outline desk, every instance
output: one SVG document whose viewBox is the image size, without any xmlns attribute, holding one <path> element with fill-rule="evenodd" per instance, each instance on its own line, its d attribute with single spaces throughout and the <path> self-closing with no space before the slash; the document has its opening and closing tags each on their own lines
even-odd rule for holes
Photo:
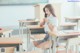
<svg viewBox="0 0 80 53">
<path fill-rule="evenodd" d="M 77 22 L 77 30 L 79 26 L 78 26 L 80 18 L 76 17 L 74 18 L 65 18 L 67 22 L 68 21 L 73 22 Z"/>
<path fill-rule="evenodd" d="M 30 30 L 32 34 L 37 33 L 44 33 L 44 26 L 36 25 L 27 25 L 26 27 Z M 38 30 L 39 30 L 39 31 L 38 32 Z"/>
<path fill-rule="evenodd" d="M 23 38 L 27 41 L 25 41 L 26 45 L 28 45 L 29 41 L 27 40 L 29 40 L 28 35 L 29 37 L 28 29 L 26 26 L 31 25 L 37 25 L 39 21 L 33 20 L 19 20 L 19 33 L 22 38 L 23 36 L 23 30 L 26 29 L 28 30 L 26 31 L 28 34 L 27 33 L 27 38 L 25 37 Z M 27 49 L 26 47 L 25 50 Z M 26 42 L 27 42 L 28 43 L 26 43 Z M 27 46 L 27 47 L 28 47 L 29 46 Z"/>
<path fill-rule="evenodd" d="M 32 29 L 43 29 L 44 27 L 43 25 L 42 27 L 39 25 L 28 25 L 27 28 Z"/>
<path fill-rule="evenodd" d="M 1 37 L 11 37 L 11 32 L 14 30 L 10 29 L 3 28 L 0 30 L 0 34 L 3 36 Z"/>
<path fill-rule="evenodd" d="M 64 24 L 60 24 L 60 29 L 63 30 L 67 30 L 76 29 L 77 27 L 76 28 L 77 24 L 78 23 L 62 23 Z"/>
<path fill-rule="evenodd" d="M 67 39 L 74 37 L 78 37 L 80 34 L 80 32 L 78 32 L 74 31 L 76 32 L 71 32 L 61 33 L 60 31 L 60 34 L 56 35 L 53 34 L 53 32 L 49 32 L 50 35 L 52 36 L 51 39 L 53 42 L 52 41 L 53 46 L 52 49 L 52 53 L 56 53 L 56 47 L 58 39 L 59 38 L 63 37 L 67 37 Z"/>
<path fill-rule="evenodd" d="M 67 18 L 65 19 L 74 20 L 80 20 L 80 18 L 76 17 L 74 18 Z"/>
<path fill-rule="evenodd" d="M 19 20 L 19 34 L 22 35 L 23 33 L 23 28 L 27 26 L 25 25 L 34 25 L 38 24 L 39 21 L 31 20 Z"/>
<path fill-rule="evenodd" d="M 31 30 L 35 30 L 44 29 L 44 26 L 42 27 L 38 25 L 27 25 L 26 28 L 28 29 L 27 32 L 28 30 L 27 35 L 27 43 L 30 43 L 30 40 Z M 27 46 L 28 48 L 28 44 L 26 44 Z"/>
<path fill-rule="evenodd" d="M 22 45 L 21 47 L 22 41 L 23 40 L 19 37 L 11 37 L 7 38 L 3 37 L 5 38 L 0 38 L 0 47 L 11 47 L 18 46 L 19 44 L 20 49 L 20 53 L 23 51 L 21 51 L 22 49 Z M 16 42 L 16 40 L 17 40 L 17 41 Z"/>
</svg>

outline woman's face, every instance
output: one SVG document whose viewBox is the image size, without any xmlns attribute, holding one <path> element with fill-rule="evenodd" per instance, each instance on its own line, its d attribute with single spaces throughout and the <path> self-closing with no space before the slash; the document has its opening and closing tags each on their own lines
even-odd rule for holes
<svg viewBox="0 0 80 53">
<path fill-rule="evenodd" d="M 45 12 L 48 16 L 49 15 L 51 14 L 48 8 L 45 8 Z"/>
</svg>

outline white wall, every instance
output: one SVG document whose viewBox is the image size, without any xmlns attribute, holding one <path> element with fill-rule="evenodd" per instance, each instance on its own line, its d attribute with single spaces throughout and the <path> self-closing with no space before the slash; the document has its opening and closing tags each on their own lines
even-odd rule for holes
<svg viewBox="0 0 80 53">
<path fill-rule="evenodd" d="M 21 6 L 0 6 L 0 26 L 14 26 L 18 25 L 18 20 L 23 19 L 27 19 L 30 18 L 28 19 L 33 18 L 35 17 L 34 14 L 34 7 L 32 6 L 27 5 L 23 5 Z"/>
<path fill-rule="evenodd" d="M 67 2 L 67 0 L 49 0 L 49 3 L 60 3 Z"/>
<path fill-rule="evenodd" d="M 74 3 L 65 2 L 67 3 L 63 3 L 61 7 L 61 23 L 65 22 L 65 17 L 74 17 Z"/>
<path fill-rule="evenodd" d="M 61 24 L 65 22 L 65 17 L 74 17 L 75 11 L 75 7 L 73 2 L 68 2 L 68 0 L 49 0 L 49 3 L 61 3 L 61 21 L 60 19 L 61 23 Z"/>
<path fill-rule="evenodd" d="M 80 17 L 80 2 L 76 2 L 75 5 L 75 17 Z"/>
<path fill-rule="evenodd" d="M 0 6 L 0 26 L 14 26 L 18 25 L 18 20 L 22 19 L 33 18 L 35 17 L 34 12 L 34 7 L 32 6 L 27 5 L 23 5 L 21 6 Z M 75 12 L 78 14 L 76 15 L 79 15 L 79 11 L 76 11 L 80 9 L 75 9 L 77 10 L 73 9 L 75 8 L 73 1 L 71 4 L 71 2 L 67 2 L 67 0 L 59 0 L 61 1 L 57 0 L 49 0 L 49 3 L 61 3 L 62 4 L 61 9 L 61 23 L 63 23 L 65 18 L 63 17 L 70 17 L 75 16 Z"/>
</svg>

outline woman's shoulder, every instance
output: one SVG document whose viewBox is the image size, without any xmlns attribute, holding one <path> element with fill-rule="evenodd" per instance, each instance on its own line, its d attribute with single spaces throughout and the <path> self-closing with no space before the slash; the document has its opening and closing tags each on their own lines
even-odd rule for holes
<svg viewBox="0 0 80 53">
<path fill-rule="evenodd" d="M 57 17 L 51 16 L 52 21 L 53 20 L 57 20 Z"/>
</svg>

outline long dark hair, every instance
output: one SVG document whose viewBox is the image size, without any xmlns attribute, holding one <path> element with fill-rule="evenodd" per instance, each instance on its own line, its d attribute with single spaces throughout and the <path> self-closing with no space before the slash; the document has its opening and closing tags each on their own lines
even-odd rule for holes
<svg viewBox="0 0 80 53">
<path fill-rule="evenodd" d="M 55 12 L 54 14 L 54 10 L 51 4 L 47 4 L 43 9 L 44 13 L 45 13 L 45 17 L 47 17 L 47 14 L 45 12 L 45 8 L 49 8 L 48 9 L 53 16 L 56 17 Z"/>
</svg>

